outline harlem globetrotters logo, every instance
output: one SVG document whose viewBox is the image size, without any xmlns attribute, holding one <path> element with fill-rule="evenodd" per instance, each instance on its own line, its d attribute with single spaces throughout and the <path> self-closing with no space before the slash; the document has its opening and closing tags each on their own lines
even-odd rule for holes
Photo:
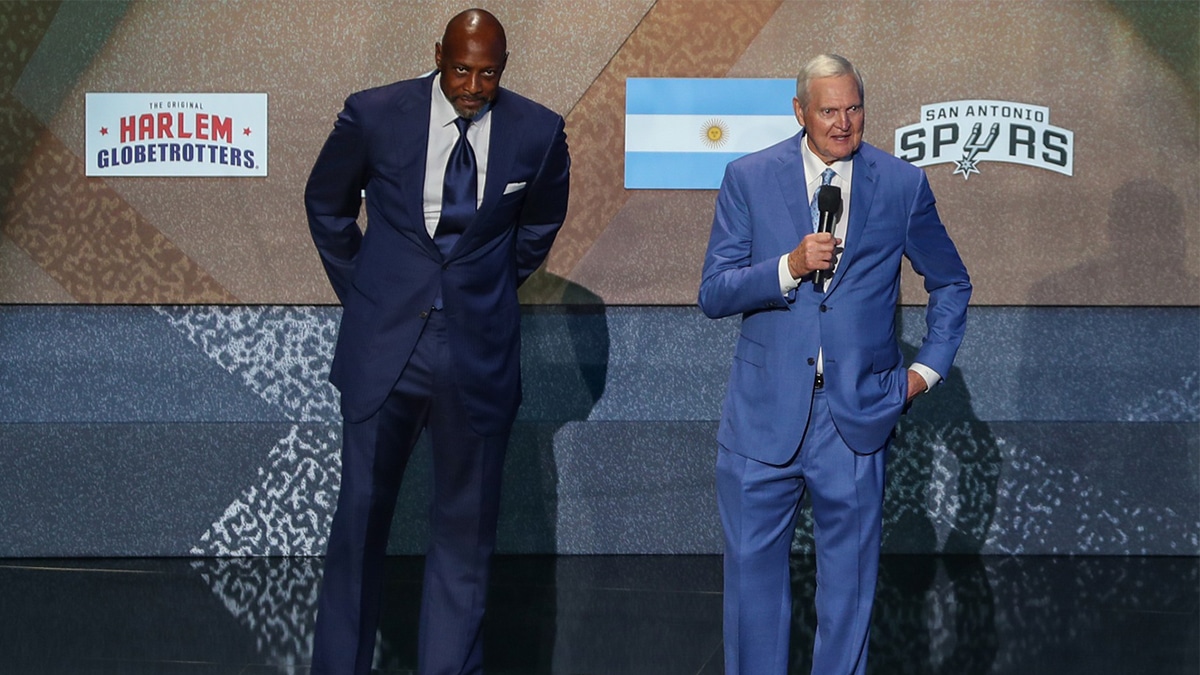
<svg viewBox="0 0 1200 675">
<path fill-rule="evenodd" d="M 87 176 L 267 176 L 267 94 L 260 93 L 87 93 L 86 98 L 86 118 Z"/>
<path fill-rule="evenodd" d="M 954 165 L 953 174 L 968 179 L 973 174 L 982 174 L 980 164 L 984 162 L 1003 162 L 1027 165 L 1069 175 L 1073 174 L 1073 132 L 1049 124 L 1050 108 L 1017 102 L 978 100 L 965 100 L 923 105 L 921 110 L 920 122 L 895 130 L 895 146 L 897 156 L 917 166 L 949 163 Z"/>
</svg>

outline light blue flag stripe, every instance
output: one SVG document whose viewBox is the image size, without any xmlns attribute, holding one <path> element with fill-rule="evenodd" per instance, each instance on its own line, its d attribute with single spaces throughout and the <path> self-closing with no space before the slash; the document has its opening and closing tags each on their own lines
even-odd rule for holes
<svg viewBox="0 0 1200 675">
<path fill-rule="evenodd" d="M 726 165 L 745 153 L 685 153 L 649 152 L 630 152 L 625 154 L 625 188 L 633 189 L 718 189 L 723 178 Z"/>
<path fill-rule="evenodd" d="M 698 78 L 627 78 L 626 83 L 626 114 L 761 115 L 793 115 L 792 99 L 795 95 L 795 79 L 720 79 Z"/>
</svg>

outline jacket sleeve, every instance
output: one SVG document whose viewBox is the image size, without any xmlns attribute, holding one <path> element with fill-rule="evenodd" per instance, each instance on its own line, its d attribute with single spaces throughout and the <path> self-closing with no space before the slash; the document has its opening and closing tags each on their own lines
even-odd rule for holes
<svg viewBox="0 0 1200 675">
<path fill-rule="evenodd" d="M 754 226 L 744 185 L 744 177 L 732 164 L 727 167 L 717 199 L 711 231 L 703 267 L 698 299 L 701 310 L 710 318 L 717 318 L 759 310 L 786 307 L 779 280 L 779 255 L 754 256 Z"/>
<path fill-rule="evenodd" d="M 565 124 L 562 116 L 556 116 L 557 123 L 545 155 L 534 179 L 528 188 L 529 192 L 518 223 L 516 251 L 517 280 L 519 284 L 529 277 L 544 261 L 558 232 L 566 217 L 569 194 L 570 157 L 564 128 Z"/>
<path fill-rule="evenodd" d="M 332 286 L 339 299 L 344 302 L 350 285 L 363 234 L 358 222 L 366 176 L 367 145 L 361 125 L 356 95 L 348 98 L 312 169 L 305 188 L 305 205 L 310 232 Z"/>
<path fill-rule="evenodd" d="M 937 213 L 934 196 L 922 171 L 914 201 L 910 209 L 908 233 L 904 253 L 912 264 L 913 270 L 923 277 L 924 287 L 929 296 L 926 312 L 927 333 L 915 361 L 931 368 L 943 376 L 949 372 L 954 358 L 965 334 L 966 314 L 972 287 L 967 270 Z"/>
</svg>

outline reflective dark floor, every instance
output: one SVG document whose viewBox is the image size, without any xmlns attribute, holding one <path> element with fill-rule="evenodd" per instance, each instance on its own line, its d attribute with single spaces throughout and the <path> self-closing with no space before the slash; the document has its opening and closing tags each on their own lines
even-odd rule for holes
<svg viewBox="0 0 1200 675">
<path fill-rule="evenodd" d="M 876 674 L 1117 674 L 1194 675 L 1200 672 L 1200 558 L 974 557 L 893 556 L 884 558 L 874 619 L 869 672 Z M 22 560 L 0 560 L 0 674 L 49 675 L 60 673 L 306 675 L 320 559 Z M 487 673 L 591 675 L 709 675 L 721 673 L 721 561 L 716 556 L 514 557 L 496 559 L 486 629 Z M 415 634 L 422 562 L 418 557 L 389 560 L 385 615 L 375 661 L 381 673 L 410 673 L 415 664 Z M 808 674 L 812 634 L 813 559 L 794 558 L 793 672 Z"/>
</svg>

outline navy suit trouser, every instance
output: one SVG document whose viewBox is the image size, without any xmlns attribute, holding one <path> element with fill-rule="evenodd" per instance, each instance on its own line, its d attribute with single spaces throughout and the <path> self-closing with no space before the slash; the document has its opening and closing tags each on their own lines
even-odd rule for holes
<svg viewBox="0 0 1200 675">
<path fill-rule="evenodd" d="M 430 433 L 434 485 L 430 519 L 430 541 L 426 556 L 418 644 L 419 675 L 460 675 L 482 673 L 482 626 L 491 557 L 495 546 L 502 468 L 509 432 L 485 437 L 472 430 L 454 380 L 443 311 L 433 311 L 407 365 L 380 411 L 361 423 L 344 423 L 341 488 L 329 538 L 314 638 L 312 675 L 367 675 L 371 669 L 382 604 L 383 570 L 389 533 L 401 480 L 414 446 L 423 429 Z"/>
<path fill-rule="evenodd" d="M 857 454 L 846 445 L 835 428 L 825 393 L 816 391 L 808 424 L 797 454 L 784 466 L 767 465 L 722 448 L 718 452 L 716 475 L 717 493 L 725 540 L 723 627 L 726 675 L 785 675 L 790 671 L 788 661 L 792 608 L 789 556 L 801 500 L 807 490 L 812 502 L 817 569 L 816 609 L 817 630 L 813 653 L 812 675 L 865 675 L 871 614 L 876 584 L 881 537 L 886 448 L 870 455 Z"/>
</svg>

